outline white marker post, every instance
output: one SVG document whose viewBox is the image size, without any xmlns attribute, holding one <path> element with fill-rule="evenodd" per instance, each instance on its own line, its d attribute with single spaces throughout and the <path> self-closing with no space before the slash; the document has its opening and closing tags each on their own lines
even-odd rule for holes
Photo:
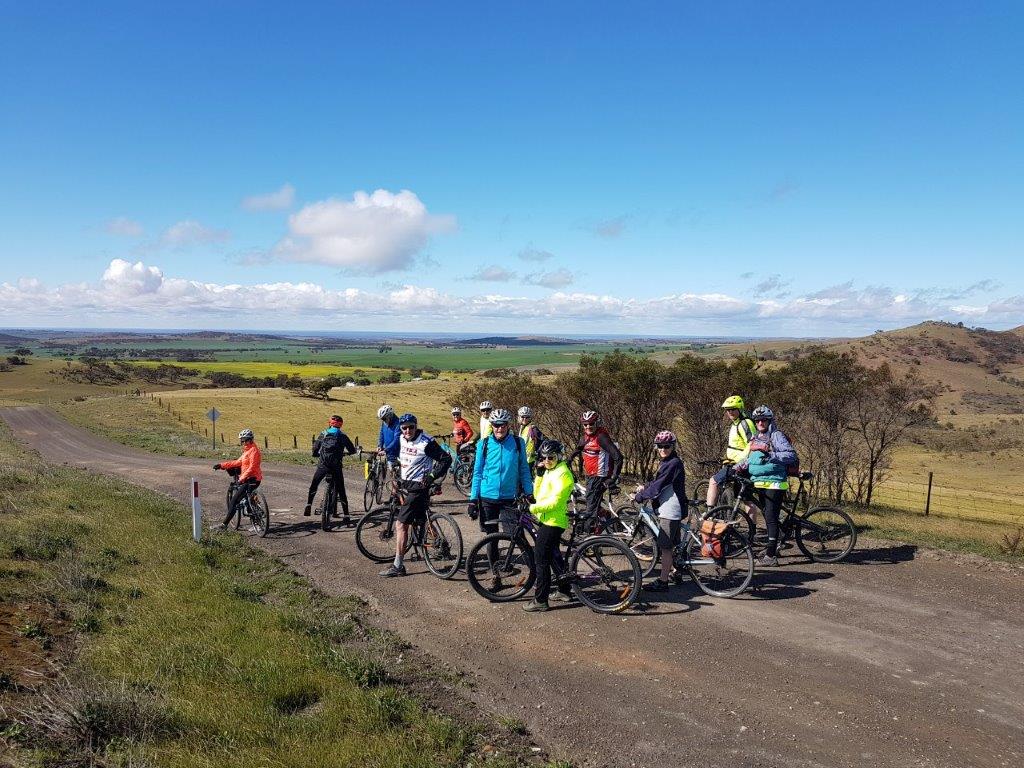
<svg viewBox="0 0 1024 768">
<path fill-rule="evenodd" d="M 200 499 L 199 486 L 197 479 L 193 477 L 191 480 L 192 484 L 191 496 L 192 508 L 192 517 L 193 537 L 196 542 L 200 542 L 202 535 L 202 511 Z"/>
</svg>

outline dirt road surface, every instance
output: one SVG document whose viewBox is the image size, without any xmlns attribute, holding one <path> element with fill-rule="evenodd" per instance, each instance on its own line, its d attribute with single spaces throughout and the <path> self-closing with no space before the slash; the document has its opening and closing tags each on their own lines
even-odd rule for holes
<svg viewBox="0 0 1024 768">
<path fill-rule="evenodd" d="M 368 599 L 389 626 L 416 645 L 470 674 L 477 683 L 467 695 L 490 711 L 519 719 L 556 755 L 585 766 L 1024 766 L 1024 572 L 1013 567 L 919 551 L 911 546 L 864 542 L 849 563 L 815 566 L 788 551 L 781 568 L 757 573 L 755 591 L 737 600 L 711 600 L 688 583 L 624 616 L 599 616 L 580 606 L 524 615 L 520 604 L 492 605 L 475 596 L 462 576 L 444 583 L 413 562 L 408 578 L 386 580 L 355 549 L 352 529 L 321 533 L 316 519 L 300 516 L 311 468 L 267 464 L 264 485 L 274 512 L 272 534 L 254 543 L 290 564 L 326 592 L 354 592 Z M 226 478 L 204 461 L 152 455 L 130 449 L 71 426 L 43 407 L 18 407 L 0 411 L 17 436 L 47 459 L 118 476 L 185 501 L 190 476 L 201 478 L 207 509 L 220 514 Z M 353 501 L 362 494 L 361 474 L 351 472 L 347 484 Z M 478 536 L 465 514 L 458 515 L 468 543 Z M 464 511 L 452 496 L 447 511 Z"/>
</svg>

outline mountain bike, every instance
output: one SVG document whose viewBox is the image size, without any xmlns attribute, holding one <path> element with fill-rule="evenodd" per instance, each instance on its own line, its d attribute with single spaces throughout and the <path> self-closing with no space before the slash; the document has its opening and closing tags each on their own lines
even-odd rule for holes
<svg viewBox="0 0 1024 768">
<path fill-rule="evenodd" d="M 719 491 L 716 506 L 731 505 L 735 499 L 737 492 L 733 482 L 733 473 L 729 472 L 726 483 L 719 486 Z M 691 497 L 692 501 L 701 504 L 705 504 L 708 490 L 710 483 L 710 477 L 696 482 Z M 713 474 L 723 467 L 721 459 L 696 462 L 698 466 Z"/>
<path fill-rule="evenodd" d="M 410 559 L 414 560 L 422 558 L 430 572 L 439 578 L 448 579 L 455 575 L 461 565 L 463 553 L 463 541 L 461 531 L 453 518 L 448 513 L 431 511 L 428 506 L 427 516 L 413 523 L 406 552 L 411 548 L 414 554 Z M 356 527 L 355 538 L 359 551 L 370 560 L 379 563 L 390 562 L 395 556 L 396 517 L 403 502 L 402 490 L 397 481 L 392 481 L 392 493 L 385 506 L 372 511 L 362 517 Z"/>
<path fill-rule="evenodd" d="M 449 470 L 451 474 L 454 487 L 467 498 L 471 490 L 473 470 L 475 459 L 475 450 L 460 450 L 451 446 L 449 440 L 454 437 L 454 434 L 434 436 L 441 442 L 442 448 L 452 457 L 452 463 Z"/>
<path fill-rule="evenodd" d="M 637 506 L 631 501 L 621 504 L 615 503 L 615 497 L 621 493 L 621 489 L 617 486 L 606 488 L 600 507 L 601 514 L 594 516 L 586 516 L 586 485 L 576 482 L 569 501 L 569 509 L 574 519 L 587 525 L 586 533 L 590 535 L 605 535 L 627 536 L 631 534 L 635 524 Z"/>
<path fill-rule="evenodd" d="M 673 550 L 673 564 L 677 571 L 686 571 L 703 592 L 711 596 L 729 598 L 742 593 L 750 584 L 754 571 L 754 557 L 751 543 L 737 529 L 737 521 L 725 522 L 709 514 L 699 515 L 691 509 L 681 524 L 681 541 Z M 637 526 L 629 542 L 630 549 L 642 565 L 644 577 L 651 575 L 660 562 L 661 552 L 658 545 L 660 527 L 657 515 L 650 507 L 641 506 L 637 518 Z M 704 532 L 708 522 L 724 524 L 724 529 L 714 536 L 715 542 L 711 545 Z"/>
<path fill-rule="evenodd" d="M 837 506 L 815 506 L 802 513 L 797 512 L 801 505 L 808 507 L 804 483 L 814 478 L 812 472 L 800 472 L 797 477 L 799 484 L 796 494 L 788 495 L 780 506 L 778 552 L 783 549 L 792 534 L 799 550 L 813 562 L 834 563 L 843 560 L 854 549 L 857 539 L 857 530 L 850 515 Z M 755 544 L 756 529 L 750 517 L 740 508 L 743 503 L 751 501 L 755 490 L 753 480 L 736 475 L 735 480 L 742 489 L 730 506 L 726 505 L 716 507 L 709 513 L 719 519 L 747 519 L 739 527 L 751 544 Z"/>
<path fill-rule="evenodd" d="M 642 580 L 639 563 L 627 546 L 617 536 L 585 535 L 577 541 L 578 527 L 572 519 L 568 531 L 569 539 L 563 539 L 563 550 L 558 551 L 552 564 L 554 572 L 553 585 L 569 586 L 579 601 L 598 613 L 618 613 L 632 606 L 639 596 Z M 511 533 L 502 532 L 486 535 L 471 549 L 466 562 L 466 571 L 470 584 L 477 593 L 493 602 L 507 602 L 523 597 L 533 587 L 537 574 L 533 552 L 535 544 L 537 520 L 528 510 L 528 505 L 520 502 L 518 521 Z"/>
<path fill-rule="evenodd" d="M 270 530 L 270 514 L 269 505 L 263 492 L 258 489 L 250 491 L 242 497 L 236 507 L 235 524 L 236 531 L 240 528 L 243 515 L 249 522 L 250 530 L 260 537 L 265 537 Z M 231 499 L 236 489 L 241 485 L 237 480 L 241 473 L 240 469 L 228 469 L 227 471 L 232 480 L 228 487 L 226 494 L 226 505 L 230 504 Z"/>
<path fill-rule="evenodd" d="M 363 497 L 364 513 L 369 513 L 373 506 L 382 504 L 388 466 L 387 457 L 375 451 L 367 451 L 360 448 L 358 452 L 359 458 L 363 461 L 365 485 Z M 369 456 L 368 460 L 363 459 L 364 455 Z"/>
</svg>

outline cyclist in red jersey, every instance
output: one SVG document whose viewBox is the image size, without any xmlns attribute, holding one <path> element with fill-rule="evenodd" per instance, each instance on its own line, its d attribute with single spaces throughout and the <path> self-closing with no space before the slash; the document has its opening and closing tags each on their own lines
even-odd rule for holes
<svg viewBox="0 0 1024 768">
<path fill-rule="evenodd" d="M 585 411 L 581 417 L 584 434 L 567 463 L 571 466 L 574 459 L 582 453 L 584 473 L 587 477 L 586 492 L 586 510 L 588 515 L 596 515 L 600 513 L 604 491 L 616 489 L 623 462 L 622 454 L 616 446 L 607 430 L 601 424 L 600 415 L 595 411 Z"/>
<path fill-rule="evenodd" d="M 472 446 L 474 436 L 474 432 L 471 426 L 467 420 L 463 418 L 461 409 L 458 405 L 451 409 L 451 413 L 453 422 L 453 437 L 457 451 Z"/>
</svg>

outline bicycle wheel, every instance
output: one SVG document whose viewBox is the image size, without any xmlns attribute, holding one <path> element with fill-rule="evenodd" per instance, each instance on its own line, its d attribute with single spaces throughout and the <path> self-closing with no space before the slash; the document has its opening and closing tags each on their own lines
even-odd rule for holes
<svg viewBox="0 0 1024 768">
<path fill-rule="evenodd" d="M 686 547 L 687 559 L 684 564 L 689 574 L 704 593 L 716 597 L 733 597 L 744 591 L 750 584 L 754 571 L 754 562 L 753 553 L 749 542 L 731 525 L 721 537 L 721 557 L 708 557 L 703 554 L 699 533 L 689 532 Z"/>
<path fill-rule="evenodd" d="M 471 549 L 466 560 L 466 572 L 470 584 L 479 595 L 493 602 L 506 602 L 520 598 L 529 592 L 537 577 L 532 548 L 521 538 L 514 541 L 509 533 L 495 533 L 484 537 Z M 494 552 L 488 552 L 493 547 Z"/>
<path fill-rule="evenodd" d="M 713 508 L 703 519 L 713 519 L 728 522 L 737 521 L 734 527 L 740 535 L 753 545 L 756 529 L 755 523 L 749 514 L 740 509 L 736 509 L 732 506 L 721 505 Z"/>
<path fill-rule="evenodd" d="M 461 564 L 463 552 L 463 541 L 460 529 L 454 519 L 446 513 L 438 512 L 430 515 L 424 527 L 424 537 L 422 550 L 427 569 L 436 576 L 443 579 L 449 579 L 456 574 Z"/>
<path fill-rule="evenodd" d="M 657 545 L 657 536 L 642 519 L 638 518 L 634 525 L 632 533 L 625 542 L 639 563 L 642 576 L 645 578 L 651 575 L 657 567 L 660 559 L 660 551 Z"/>
<path fill-rule="evenodd" d="M 453 472 L 453 484 L 459 492 L 468 497 L 472 483 L 472 468 L 469 464 L 460 461 L 456 465 Z"/>
<path fill-rule="evenodd" d="M 691 498 L 695 500 L 702 501 L 706 500 L 708 487 L 709 487 L 709 480 L 705 479 L 696 483 L 691 494 Z"/>
<path fill-rule="evenodd" d="M 795 533 L 797 546 L 807 557 L 816 562 L 833 563 L 842 560 L 853 550 L 857 539 L 857 532 L 852 518 L 843 510 L 835 507 L 815 507 L 801 517 L 795 519 L 796 529 Z"/>
<path fill-rule="evenodd" d="M 265 496 L 262 492 L 254 491 L 251 496 L 251 500 L 249 505 L 250 511 L 250 529 L 260 537 L 265 537 L 269 531 L 270 527 L 270 512 L 269 505 Z"/>
<path fill-rule="evenodd" d="M 324 495 L 321 511 L 321 527 L 323 531 L 330 531 L 330 521 L 331 511 L 335 499 L 335 495 L 332 483 L 327 485 Z"/>
<path fill-rule="evenodd" d="M 358 549 L 364 556 L 374 562 L 383 563 L 395 559 L 395 537 L 394 510 L 390 507 L 383 507 L 363 515 L 356 527 L 355 538 Z"/>
<path fill-rule="evenodd" d="M 363 497 L 364 513 L 369 513 L 374 503 L 378 490 L 378 478 L 372 472 L 365 482 Z"/>
<path fill-rule="evenodd" d="M 617 613 L 626 609 L 636 601 L 642 585 L 641 566 L 627 545 L 614 536 L 599 536 L 584 539 L 573 553 L 569 565 L 569 572 L 572 576 L 572 588 L 579 601 L 598 613 Z"/>
</svg>

